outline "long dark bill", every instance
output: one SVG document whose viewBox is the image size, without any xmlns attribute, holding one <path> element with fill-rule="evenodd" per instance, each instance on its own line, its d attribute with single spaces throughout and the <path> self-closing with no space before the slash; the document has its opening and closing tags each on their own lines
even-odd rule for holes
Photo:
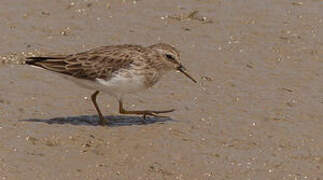
<svg viewBox="0 0 323 180">
<path fill-rule="evenodd" d="M 177 70 L 181 72 L 195 83 L 197 83 L 197 81 L 184 70 L 186 69 L 182 66 L 178 67 Z"/>
</svg>

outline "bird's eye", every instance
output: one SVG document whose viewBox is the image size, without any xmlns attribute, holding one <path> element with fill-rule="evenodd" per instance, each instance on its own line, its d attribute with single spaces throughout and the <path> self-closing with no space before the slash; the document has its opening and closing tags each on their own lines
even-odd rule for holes
<svg viewBox="0 0 323 180">
<path fill-rule="evenodd" d="M 169 59 L 171 61 L 175 62 L 176 61 L 174 57 L 175 56 L 169 55 L 171 54 L 166 54 L 167 59 Z"/>
</svg>

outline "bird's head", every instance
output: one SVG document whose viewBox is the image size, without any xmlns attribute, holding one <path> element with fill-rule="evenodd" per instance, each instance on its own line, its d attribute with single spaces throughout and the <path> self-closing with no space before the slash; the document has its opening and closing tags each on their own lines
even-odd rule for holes
<svg viewBox="0 0 323 180">
<path fill-rule="evenodd" d="M 197 83 L 197 82 L 193 77 L 188 74 L 185 67 L 181 64 L 180 59 L 180 55 L 178 50 L 172 46 L 168 44 L 164 43 L 160 43 L 149 46 L 149 48 L 150 48 L 157 51 L 161 56 L 162 57 L 161 61 L 162 60 L 168 70 L 176 70 L 182 73 L 187 77 L 193 81 L 193 82 Z"/>
</svg>

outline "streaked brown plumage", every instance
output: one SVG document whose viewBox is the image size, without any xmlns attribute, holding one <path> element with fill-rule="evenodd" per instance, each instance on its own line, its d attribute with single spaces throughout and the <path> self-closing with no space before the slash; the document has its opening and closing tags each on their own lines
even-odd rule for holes
<svg viewBox="0 0 323 180">
<path fill-rule="evenodd" d="M 162 75 L 171 70 L 179 70 L 193 81 L 196 82 L 193 78 L 186 73 L 185 69 L 179 61 L 180 58 L 179 53 L 175 48 L 170 45 L 163 43 L 159 43 L 148 47 L 144 47 L 137 45 L 127 45 L 105 46 L 96 48 L 83 52 L 66 56 L 44 57 L 28 57 L 26 63 L 27 64 L 39 67 L 48 70 L 63 74 L 69 79 L 74 81 L 80 85 L 87 88 L 96 90 L 91 96 L 94 105 L 99 115 L 101 125 L 107 124 L 101 113 L 96 102 L 96 97 L 99 92 L 103 91 L 117 98 L 119 102 L 119 112 L 125 114 L 137 114 L 157 116 L 157 114 L 171 112 L 174 110 L 160 111 L 128 111 L 123 108 L 122 97 L 126 94 L 133 93 L 151 87 L 159 80 Z"/>
</svg>

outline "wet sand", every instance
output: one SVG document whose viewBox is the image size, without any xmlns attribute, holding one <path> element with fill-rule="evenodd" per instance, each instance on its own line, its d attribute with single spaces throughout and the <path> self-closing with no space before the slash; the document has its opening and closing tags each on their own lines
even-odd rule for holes
<svg viewBox="0 0 323 180">
<path fill-rule="evenodd" d="M 234 1 L 216 0 L 159 1 L 152 0 L 125 1 L 79 1 L 3 0 L 0 4 L 0 43 L 0 179 L 191 179 L 298 179 L 323 180 L 323 33 L 323 5 L 321 0 L 295 1 L 267 0 Z M 127 43 L 149 45 L 161 41 L 173 44 L 181 51 L 182 61 L 200 82 L 200 87 L 178 73 L 169 73 L 154 87 L 146 92 L 127 97 L 126 105 L 130 109 L 165 109 L 176 108 L 175 112 L 169 114 L 171 119 L 150 118 L 147 124 L 142 124 L 140 117 L 119 115 L 116 100 L 109 96 L 101 94 L 98 101 L 105 116 L 113 121 L 111 127 L 97 126 L 98 118 L 89 98 L 92 92 L 81 88 L 55 74 L 23 65 L 24 57 L 30 55 L 61 54 L 80 52 L 96 46 Z"/>
</svg>

